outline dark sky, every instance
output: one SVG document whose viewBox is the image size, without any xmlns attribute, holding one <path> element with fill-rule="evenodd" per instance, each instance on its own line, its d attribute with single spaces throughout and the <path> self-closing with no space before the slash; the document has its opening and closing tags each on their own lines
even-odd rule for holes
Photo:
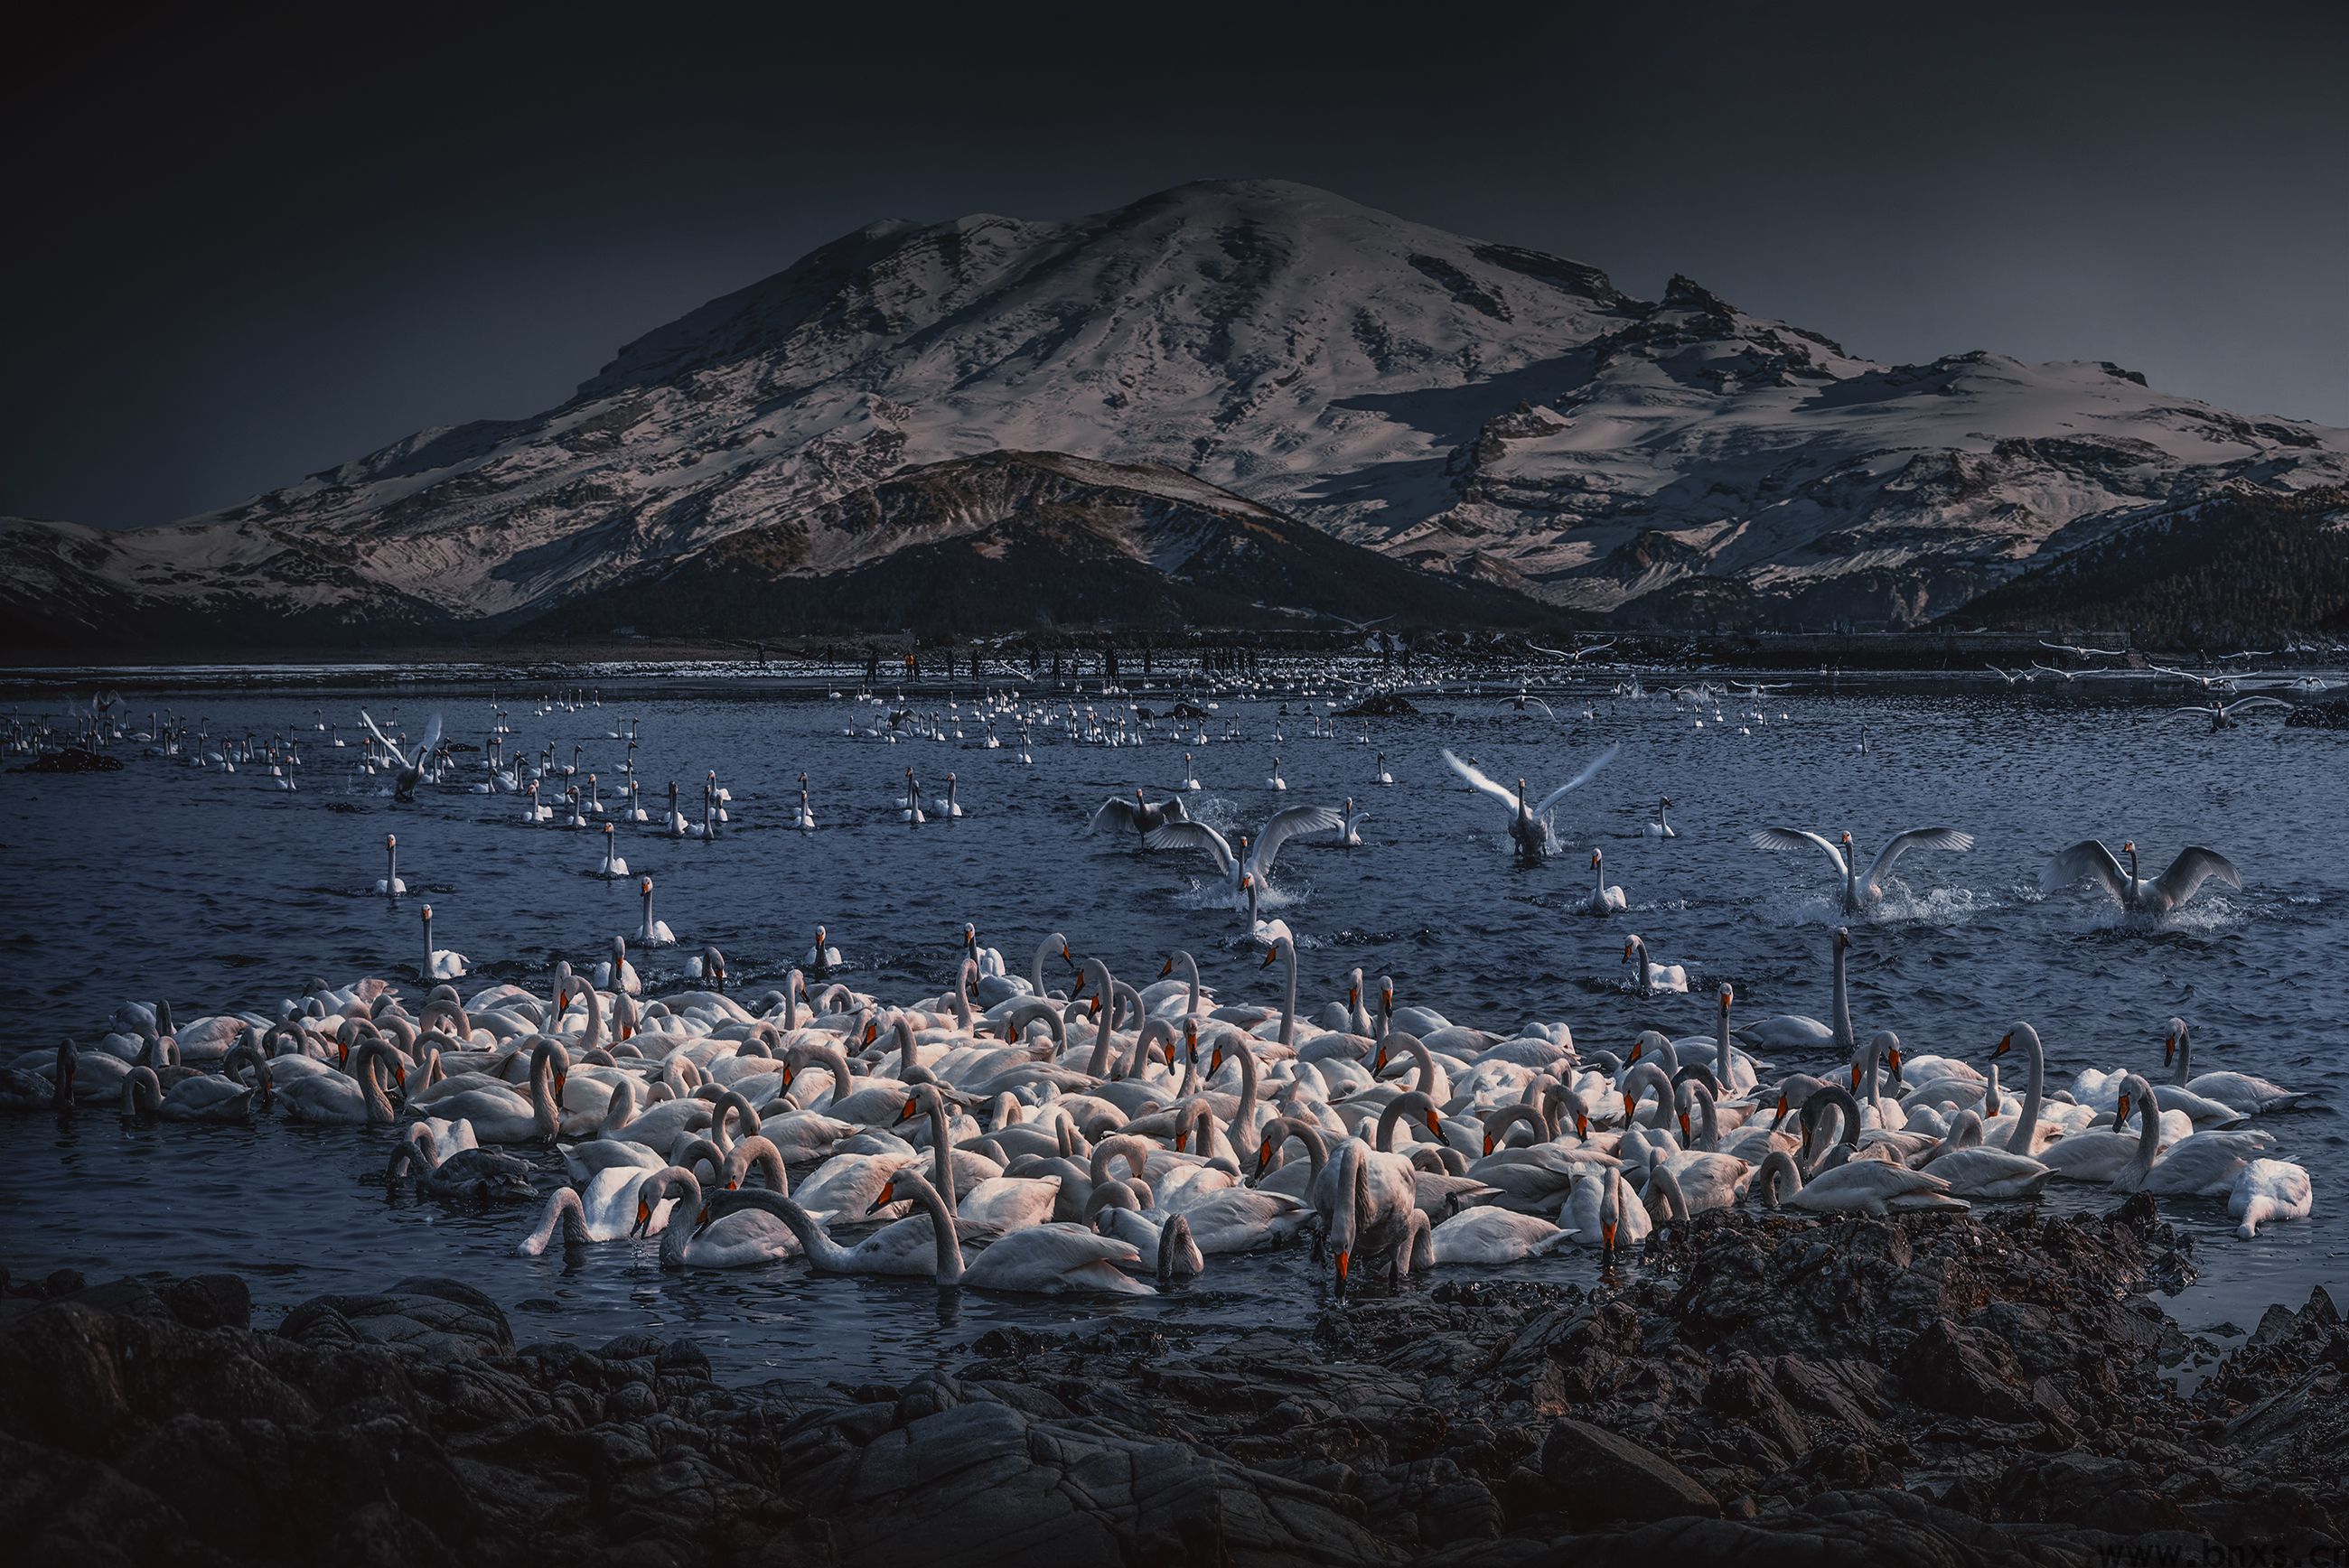
<svg viewBox="0 0 2349 1568">
<path fill-rule="evenodd" d="M 2340 86 L 2349 7 L 2086 6 L 2033 5 L 1536 8 L 1414 7 L 1408 24 L 1369 7 L 1269 15 L 1277 8 L 960 6 L 934 18 L 908 5 L 711 6 L 315 6 L 273 18 L 235 7 L 88 9 L 15 36 L 0 72 L 7 240 L 0 242 L 0 512 L 152 524 L 232 502 L 427 427 L 548 407 L 629 338 L 874 218 L 1081 214 L 1190 179 L 1259 175 L 1307 180 L 1417 220 L 1579 258 L 1651 296 L 1672 272 L 1888 361 L 1984 346 L 2034 358 L 2109 358 L 2228 407 L 2349 424 L 2349 115 Z"/>
</svg>

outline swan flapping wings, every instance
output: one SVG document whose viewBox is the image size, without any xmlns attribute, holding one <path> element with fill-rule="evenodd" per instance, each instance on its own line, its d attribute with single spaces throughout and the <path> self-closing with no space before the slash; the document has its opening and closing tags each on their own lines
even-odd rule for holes
<svg viewBox="0 0 2349 1568">
<path fill-rule="evenodd" d="M 1928 848 L 1961 852 L 1970 851 L 1977 841 L 1971 833 L 1945 827 L 1931 827 L 1906 830 L 1893 836 L 1879 851 L 1869 867 L 1866 880 L 1871 894 L 1880 894 L 1880 882 L 1899 859 L 1911 848 Z"/>
<path fill-rule="evenodd" d="M 1620 746 L 1609 745 L 1576 775 L 1528 808 L 1529 814 L 1537 820 L 1546 815 L 1568 794 L 1589 782 L 1617 756 Z M 1446 748 L 1441 753 L 1446 762 L 1466 783 L 1506 806 L 1514 815 L 1520 803 L 1518 794 L 1495 780 Z"/>
<path fill-rule="evenodd" d="M 2051 857 L 2040 877 L 2042 891 L 2049 893 L 2088 879 L 2095 881 L 2117 902 L 2127 903 L 2130 879 L 2119 861 L 2100 841 L 2088 840 L 2075 844 Z"/>
<path fill-rule="evenodd" d="M 1855 879 L 1856 861 L 1847 857 L 1847 845 L 1856 854 L 1857 846 L 1850 845 L 1847 834 L 1842 846 L 1816 832 L 1783 826 L 1775 826 L 1755 830 L 1747 840 L 1754 848 L 1773 851 L 1815 846 L 1826 854 L 1838 875 L 1857 881 L 1864 896 L 1871 900 L 1883 896 L 1882 882 L 1903 854 L 1913 848 L 1930 848 L 1961 852 L 1972 849 L 1976 841 L 1970 832 L 1943 826 L 1908 830 L 1892 836 L 1878 852 L 1863 878 Z"/>
<path fill-rule="evenodd" d="M 1200 849 L 1213 856 L 1219 872 L 1227 879 L 1236 879 L 1244 871 L 1260 880 L 1267 878 L 1281 847 L 1297 834 L 1337 830 L 1344 826 L 1341 813 L 1324 806 L 1299 806 L 1286 809 L 1271 816 L 1252 843 L 1244 866 L 1225 837 L 1211 827 L 1196 821 L 1170 822 L 1149 834 L 1145 841 L 1151 849 Z"/>
<path fill-rule="evenodd" d="M 1140 830 L 1142 808 L 1138 801 L 1121 796 L 1112 796 L 1106 799 L 1087 822 L 1087 831 L 1098 831 L 1106 824 L 1130 831 Z"/>
<path fill-rule="evenodd" d="M 367 728 L 403 768 L 411 770 L 419 769 L 439 747 L 442 733 L 442 717 L 437 712 L 429 718 L 422 741 L 412 755 L 393 743 L 363 708 L 361 717 Z"/>
<path fill-rule="evenodd" d="M 2182 850 L 2164 873 L 2152 883 L 2154 892 L 2173 909 L 2188 901 L 2206 880 L 2214 877 L 2236 890 L 2242 886 L 2240 873 L 2228 858 L 2206 847 L 2193 846 Z"/>
</svg>

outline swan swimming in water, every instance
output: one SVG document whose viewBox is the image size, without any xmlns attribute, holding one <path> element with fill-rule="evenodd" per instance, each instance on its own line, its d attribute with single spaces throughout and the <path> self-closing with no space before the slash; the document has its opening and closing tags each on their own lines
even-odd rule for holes
<svg viewBox="0 0 2349 1568">
<path fill-rule="evenodd" d="M 1608 885 L 1605 877 L 1602 852 L 1594 847 L 1590 859 L 1595 882 L 1593 892 L 1584 903 L 1584 912 L 1596 916 L 1628 912 L 1628 896 L 1619 885 Z"/>
<path fill-rule="evenodd" d="M 1679 836 L 1676 830 L 1669 823 L 1668 813 L 1671 802 L 1669 797 L 1660 798 L 1659 809 L 1655 820 L 1641 824 L 1641 837 L 1663 840 L 1675 839 Z"/>
<path fill-rule="evenodd" d="M 1521 778 L 1513 792 L 1446 748 L 1441 753 L 1450 768 L 1470 786 L 1505 806 L 1511 813 L 1509 830 L 1520 860 L 1527 863 L 1537 861 L 1547 854 L 1550 841 L 1546 817 L 1566 795 L 1588 783 L 1613 759 L 1620 747 L 1610 745 L 1576 775 L 1534 805 L 1528 805 L 1526 781 Z"/>
<path fill-rule="evenodd" d="M 2052 857 L 2041 876 L 2042 891 L 2052 892 L 2084 881 L 2094 881 L 2128 913 L 2158 916 L 2173 912 L 2189 901 L 2206 880 L 2212 878 L 2239 890 L 2242 884 L 2240 872 L 2227 858 L 2214 851 L 2196 845 L 2183 849 L 2158 880 L 2140 876 L 2137 853 L 2133 839 L 2123 845 L 2129 862 L 2127 871 L 2099 840 L 2082 841 Z"/>
<path fill-rule="evenodd" d="M 428 981 L 453 980 L 465 977 L 471 973 L 471 964 L 468 958 L 453 950 L 437 949 L 432 946 L 431 932 L 432 910 L 429 903 L 421 907 L 422 935 L 425 957 L 419 972 L 421 978 Z"/>
<path fill-rule="evenodd" d="M 394 897 L 404 895 L 408 891 L 407 884 L 398 876 L 397 835 L 387 834 L 385 843 L 387 853 L 387 872 L 385 877 L 377 881 L 376 889 L 377 892 Z"/>
<path fill-rule="evenodd" d="M 1846 913 L 1858 913 L 1885 897 L 1884 881 L 1901 856 L 1912 848 L 1930 848 L 1961 852 L 1972 848 L 1976 841 L 1971 833 L 1942 826 L 1905 830 L 1889 838 L 1862 875 L 1858 868 L 1857 845 L 1848 830 L 1840 833 L 1838 842 L 1832 843 L 1820 834 L 1789 827 L 1770 827 L 1754 831 L 1748 841 L 1754 848 L 1774 851 L 1814 845 L 1827 855 L 1843 884 L 1843 903 Z"/>
<path fill-rule="evenodd" d="M 2174 1083 L 2194 1095 L 2222 1104 L 2244 1116 L 2296 1109 L 2307 1097 L 2261 1078 L 2239 1072 L 2224 1071 L 2191 1075 L 2192 1049 L 2188 1024 L 2180 1016 L 2168 1019 L 2164 1043 L 2165 1065 L 2174 1067 Z"/>
<path fill-rule="evenodd" d="M 1688 970 L 1682 965 L 1656 964 L 1651 961 L 1643 938 L 1636 934 L 1627 936 L 1622 960 L 1627 963 L 1636 962 L 1638 968 L 1637 990 L 1644 995 L 1661 993 L 1682 993 L 1688 990 Z"/>
<path fill-rule="evenodd" d="M 629 874 L 626 861 L 617 853 L 615 825 L 607 820 L 604 825 L 605 844 L 603 860 L 595 874 L 607 880 L 622 880 Z"/>
<path fill-rule="evenodd" d="M 677 940 L 667 923 L 654 918 L 652 904 L 654 880 L 649 874 L 640 878 L 639 888 L 642 903 L 642 917 L 636 940 L 648 946 L 672 945 Z"/>
</svg>

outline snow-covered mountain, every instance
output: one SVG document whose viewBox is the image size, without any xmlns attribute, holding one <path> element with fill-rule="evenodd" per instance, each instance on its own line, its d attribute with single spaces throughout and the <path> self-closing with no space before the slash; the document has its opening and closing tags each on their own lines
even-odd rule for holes
<svg viewBox="0 0 2349 1568">
<path fill-rule="evenodd" d="M 802 538 L 782 576 L 861 572 L 910 542 L 899 531 L 846 529 L 820 521 L 905 469 L 1005 450 L 1171 469 L 1398 559 L 1626 619 L 1920 622 L 2145 509 L 2241 482 L 2287 488 L 2349 480 L 2349 433 L 2279 420 L 2251 421 L 2157 391 L 2109 365 L 2032 366 L 1982 353 L 1898 368 L 1862 362 L 1815 333 L 1749 316 L 1682 279 L 1654 304 L 1628 297 L 1588 266 L 1420 226 L 1297 183 L 1195 183 L 1075 222 L 1035 222 L 994 216 L 869 226 L 632 343 L 562 407 L 531 418 L 433 430 L 207 519 L 123 534 L 17 522 L 0 526 L 0 564 L 19 598 L 88 617 L 295 617 L 305 629 L 403 630 L 436 619 L 512 627 L 651 582 L 745 530 Z"/>
</svg>

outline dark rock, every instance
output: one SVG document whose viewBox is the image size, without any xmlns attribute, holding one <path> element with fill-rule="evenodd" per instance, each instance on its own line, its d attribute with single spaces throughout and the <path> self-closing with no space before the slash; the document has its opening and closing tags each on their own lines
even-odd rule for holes
<svg viewBox="0 0 2349 1568">
<path fill-rule="evenodd" d="M 1586 1421 L 1567 1418 L 1553 1422 L 1541 1451 L 1541 1470 L 1571 1515 L 1578 1521 L 1656 1520 L 1689 1515 L 1717 1515 L 1720 1504 L 1711 1492 L 1672 1463 L 1640 1444 Z"/>
<path fill-rule="evenodd" d="M 1419 710 L 1400 694 L 1381 694 L 1372 696 L 1338 711 L 1336 717 L 1398 717 L 1416 715 Z"/>
<path fill-rule="evenodd" d="M 2012 1355 L 1996 1340 L 1938 1318 L 1910 1343 L 1896 1367 L 1906 1393 L 1925 1408 L 1952 1414 L 2005 1421 L 2029 1420 L 2037 1413 L 2028 1393 L 2013 1386 Z"/>
</svg>

